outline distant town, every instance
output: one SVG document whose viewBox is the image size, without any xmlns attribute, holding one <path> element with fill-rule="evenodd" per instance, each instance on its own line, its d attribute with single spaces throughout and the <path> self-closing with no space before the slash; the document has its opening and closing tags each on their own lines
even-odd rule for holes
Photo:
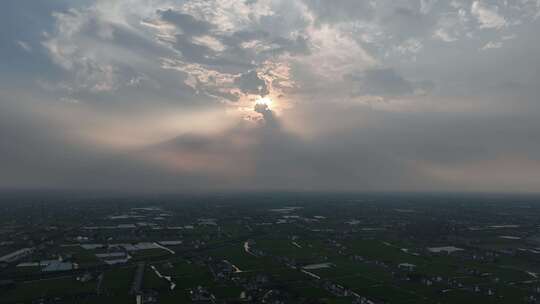
<svg viewBox="0 0 540 304">
<path fill-rule="evenodd" d="M 66 195 L 11 195 L 2 197 L 0 208 L 0 303 L 273 303 L 380 304 L 385 303 L 540 303 L 540 202 L 538 197 L 526 196 L 435 194 L 431 195 L 395 194 L 344 194 L 259 193 L 245 194 L 83 198 Z"/>
</svg>

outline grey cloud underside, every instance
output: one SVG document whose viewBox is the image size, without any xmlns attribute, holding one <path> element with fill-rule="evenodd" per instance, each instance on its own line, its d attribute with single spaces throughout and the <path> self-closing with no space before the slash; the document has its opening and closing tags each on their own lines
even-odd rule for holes
<svg viewBox="0 0 540 304">
<path fill-rule="evenodd" d="M 232 6 L 221 0 L 197 1 L 44 1 L 6 0 L 0 13 L 0 188 L 39 188 L 104 189 L 127 191 L 252 190 L 285 189 L 289 190 L 536 191 L 540 188 L 540 35 L 540 2 L 533 0 L 508 1 L 466 0 L 380 0 L 259 0 L 239 1 Z M 258 96 L 274 98 L 271 104 L 255 103 Z"/>
<path fill-rule="evenodd" d="M 223 31 L 218 25 L 172 9 L 157 10 L 158 20 L 174 26 L 177 33 L 172 37 L 158 37 L 161 42 L 169 45 L 180 54 L 181 61 L 188 64 L 196 63 L 209 70 L 231 75 L 235 78 L 234 82 L 243 93 L 248 94 L 267 95 L 269 92 L 267 88 L 268 84 L 256 75 L 255 69 L 265 61 L 285 54 L 296 55 L 305 55 L 310 53 L 309 39 L 302 35 L 295 35 L 295 37 L 285 37 L 272 25 L 278 22 L 270 18 L 262 18 L 259 24 L 243 29 Z M 240 98 L 237 93 L 225 91 L 197 80 L 197 92 L 235 102 Z M 219 45 L 212 47 L 203 43 L 200 39 L 213 39 L 213 43 Z M 254 44 L 261 45 L 261 49 L 245 46 L 245 44 Z M 267 28 L 273 31 L 264 30 Z"/>
<path fill-rule="evenodd" d="M 177 12 L 171 9 L 165 10 L 158 10 L 157 12 L 163 21 L 165 21 L 175 25 L 181 30 L 184 35 L 189 36 L 194 36 L 206 34 L 213 28 L 212 24 L 198 19 L 188 14 Z"/>
<path fill-rule="evenodd" d="M 225 66 L 232 66 L 237 65 L 245 70 L 253 67 L 253 62 L 259 62 L 271 56 L 275 56 L 284 53 L 305 53 L 309 52 L 308 42 L 305 37 L 299 36 L 295 39 L 291 39 L 262 30 L 241 30 L 230 33 L 224 33 L 218 30 L 215 25 L 208 22 L 196 19 L 192 16 L 170 10 L 164 11 L 158 11 L 161 20 L 174 25 L 181 31 L 181 34 L 175 36 L 176 42 L 172 43 L 173 47 L 182 53 L 183 56 L 189 61 L 211 65 L 219 69 Z M 211 36 L 224 45 L 225 49 L 221 51 L 215 51 L 208 47 L 194 41 L 195 37 L 206 35 Z M 243 48 L 241 44 L 256 41 L 269 45 L 273 45 L 268 50 L 254 52 L 250 49 Z"/>
<path fill-rule="evenodd" d="M 358 93 L 362 95 L 368 95 L 387 96 L 385 95 L 395 96 L 412 94 L 414 91 L 413 84 L 396 73 L 393 69 L 374 69 L 365 71 L 362 75 L 351 75 L 349 76 L 353 81 L 358 82 L 360 87 Z"/>
<path fill-rule="evenodd" d="M 246 93 L 255 94 L 263 96 L 270 94 L 267 87 L 266 82 L 257 75 L 256 71 L 250 71 L 241 75 L 235 79 L 235 83 L 238 85 L 239 89 Z"/>
</svg>

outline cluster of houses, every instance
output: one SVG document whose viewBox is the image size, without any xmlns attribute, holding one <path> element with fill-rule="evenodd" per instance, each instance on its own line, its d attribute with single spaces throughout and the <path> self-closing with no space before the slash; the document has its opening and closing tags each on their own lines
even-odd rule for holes
<svg viewBox="0 0 540 304">
<path fill-rule="evenodd" d="M 199 303 L 215 303 L 216 299 L 216 298 L 207 288 L 200 286 L 196 287 L 189 290 L 189 295 L 192 302 Z"/>
</svg>

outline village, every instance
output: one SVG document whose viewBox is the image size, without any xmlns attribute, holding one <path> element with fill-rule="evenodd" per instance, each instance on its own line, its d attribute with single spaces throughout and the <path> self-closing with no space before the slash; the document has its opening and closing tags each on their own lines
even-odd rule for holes
<svg viewBox="0 0 540 304">
<path fill-rule="evenodd" d="M 2 208 L 3 225 L 0 229 L 0 303 L 326 303 L 376 304 L 389 303 L 451 303 L 476 301 L 494 303 L 540 303 L 540 222 L 530 215 L 538 208 L 535 201 L 522 200 L 511 206 L 483 197 L 463 197 L 447 203 L 424 197 L 411 197 L 407 202 L 397 201 L 392 196 L 332 196 L 254 195 L 250 196 L 185 197 L 149 198 L 134 202 L 128 199 L 106 199 L 73 201 L 65 208 L 66 202 L 41 204 L 31 200 Z M 490 212 L 478 212 L 488 204 Z"/>
</svg>

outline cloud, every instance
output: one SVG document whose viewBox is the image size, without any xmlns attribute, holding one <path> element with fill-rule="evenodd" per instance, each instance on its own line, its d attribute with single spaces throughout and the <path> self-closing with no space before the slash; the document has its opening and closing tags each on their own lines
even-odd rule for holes
<svg viewBox="0 0 540 304">
<path fill-rule="evenodd" d="M 423 14 L 417 9 L 403 6 L 397 6 L 386 16 L 382 19 L 383 23 L 393 35 L 402 39 L 408 39 L 414 37 L 422 36 L 429 32 L 431 28 L 435 23 L 435 21 L 432 16 Z"/>
<path fill-rule="evenodd" d="M 420 12 L 424 14 L 429 14 L 438 1 L 439 0 L 421 0 L 420 3 L 421 3 Z"/>
<path fill-rule="evenodd" d="M 254 107 L 254 111 L 262 115 L 263 121 L 264 122 L 266 126 L 273 127 L 278 127 L 279 125 L 279 121 L 275 114 L 270 108 L 267 104 L 261 104 L 257 103 Z"/>
<path fill-rule="evenodd" d="M 344 22 L 361 19 L 368 19 L 374 14 L 374 4 L 368 1 L 342 0 L 337 0 L 332 2 L 321 0 L 304 0 L 309 9 L 316 15 L 317 21 L 321 23 L 328 22 L 333 23 L 340 22 Z"/>
<path fill-rule="evenodd" d="M 32 47 L 27 43 L 23 41 L 20 41 L 20 40 L 16 42 L 19 47 L 23 50 L 27 52 L 32 52 Z"/>
<path fill-rule="evenodd" d="M 467 34 L 470 30 L 469 21 L 470 18 L 466 9 L 459 6 L 456 11 L 452 11 L 446 12 L 441 16 L 437 22 L 437 26 L 433 33 L 433 37 L 441 40 L 447 42 L 453 42 L 459 40 L 463 36 Z"/>
<path fill-rule="evenodd" d="M 261 8 L 258 3 L 252 3 L 241 8 L 228 6 L 219 1 L 215 1 L 216 8 L 221 6 L 223 15 L 216 15 L 210 8 L 203 6 L 184 6 L 176 9 L 158 10 L 157 18 L 147 18 L 144 23 L 157 30 L 156 37 L 160 42 L 171 46 L 180 56 L 168 56 L 161 59 L 162 67 L 184 72 L 186 76 L 185 84 L 195 89 L 197 93 L 201 93 L 225 102 L 231 101 L 235 102 L 245 100 L 252 94 L 265 95 L 269 93 L 267 86 L 272 83 L 284 82 L 274 77 L 276 73 L 267 69 L 271 66 L 275 66 L 281 56 L 301 56 L 309 53 L 311 49 L 301 27 L 293 33 L 289 31 L 281 31 L 280 27 L 293 23 L 303 27 L 302 16 L 293 14 L 290 19 L 283 20 L 285 15 L 264 14 L 256 18 L 246 18 L 253 15 L 256 10 Z M 246 17 L 245 24 L 235 25 L 237 19 L 223 20 L 228 18 L 229 14 L 238 14 L 241 18 Z M 263 80 L 258 73 L 262 70 L 266 72 Z M 278 4 L 274 9 L 279 10 L 286 9 Z M 163 27 L 163 22 L 175 28 Z M 290 9 L 286 12 L 295 12 Z"/>
<path fill-rule="evenodd" d="M 350 76 L 352 80 L 359 82 L 360 88 L 357 94 L 365 95 L 388 96 L 395 96 L 411 94 L 414 92 L 413 84 L 398 74 L 394 69 L 388 68 L 378 68 L 374 69 L 370 69 L 359 75 L 352 75 Z"/>
<path fill-rule="evenodd" d="M 235 84 L 239 87 L 241 91 L 247 94 L 256 94 L 264 97 L 265 95 L 269 94 L 269 92 L 265 81 L 258 76 L 257 72 L 253 70 L 248 72 L 241 75 L 235 79 Z"/>
<path fill-rule="evenodd" d="M 9 0 L 0 12 L 0 55 L 7 63 L 0 72 L 0 161 L 2 186 L 29 188 L 112 189 L 128 191 L 249 190 L 466 190 L 531 191 L 539 188 L 536 171 L 540 149 L 530 134 L 538 127 L 540 51 L 535 16 L 538 11 L 537 1 L 414 1 L 396 0 L 364 1 L 274 0 L 240 1 L 219 0 L 199 1 L 140 0 L 31 2 Z M 256 102 L 260 95 L 272 100 L 268 104 Z"/>
<path fill-rule="evenodd" d="M 498 6 L 489 7 L 480 1 L 473 1 L 471 8 L 471 14 L 476 17 L 480 24 L 480 28 L 493 29 L 500 29 L 504 27 L 508 24 L 505 18 L 498 13 Z"/>
<path fill-rule="evenodd" d="M 157 13 L 163 21 L 167 22 L 177 27 L 181 31 L 183 35 L 190 36 L 197 36 L 207 34 L 213 28 L 212 24 L 202 20 L 199 20 L 192 16 L 191 15 L 175 11 L 171 9 L 165 10 L 158 10 Z"/>
<path fill-rule="evenodd" d="M 490 41 L 482 47 L 482 50 L 495 49 L 501 48 L 503 46 L 502 42 L 496 42 Z"/>
</svg>

